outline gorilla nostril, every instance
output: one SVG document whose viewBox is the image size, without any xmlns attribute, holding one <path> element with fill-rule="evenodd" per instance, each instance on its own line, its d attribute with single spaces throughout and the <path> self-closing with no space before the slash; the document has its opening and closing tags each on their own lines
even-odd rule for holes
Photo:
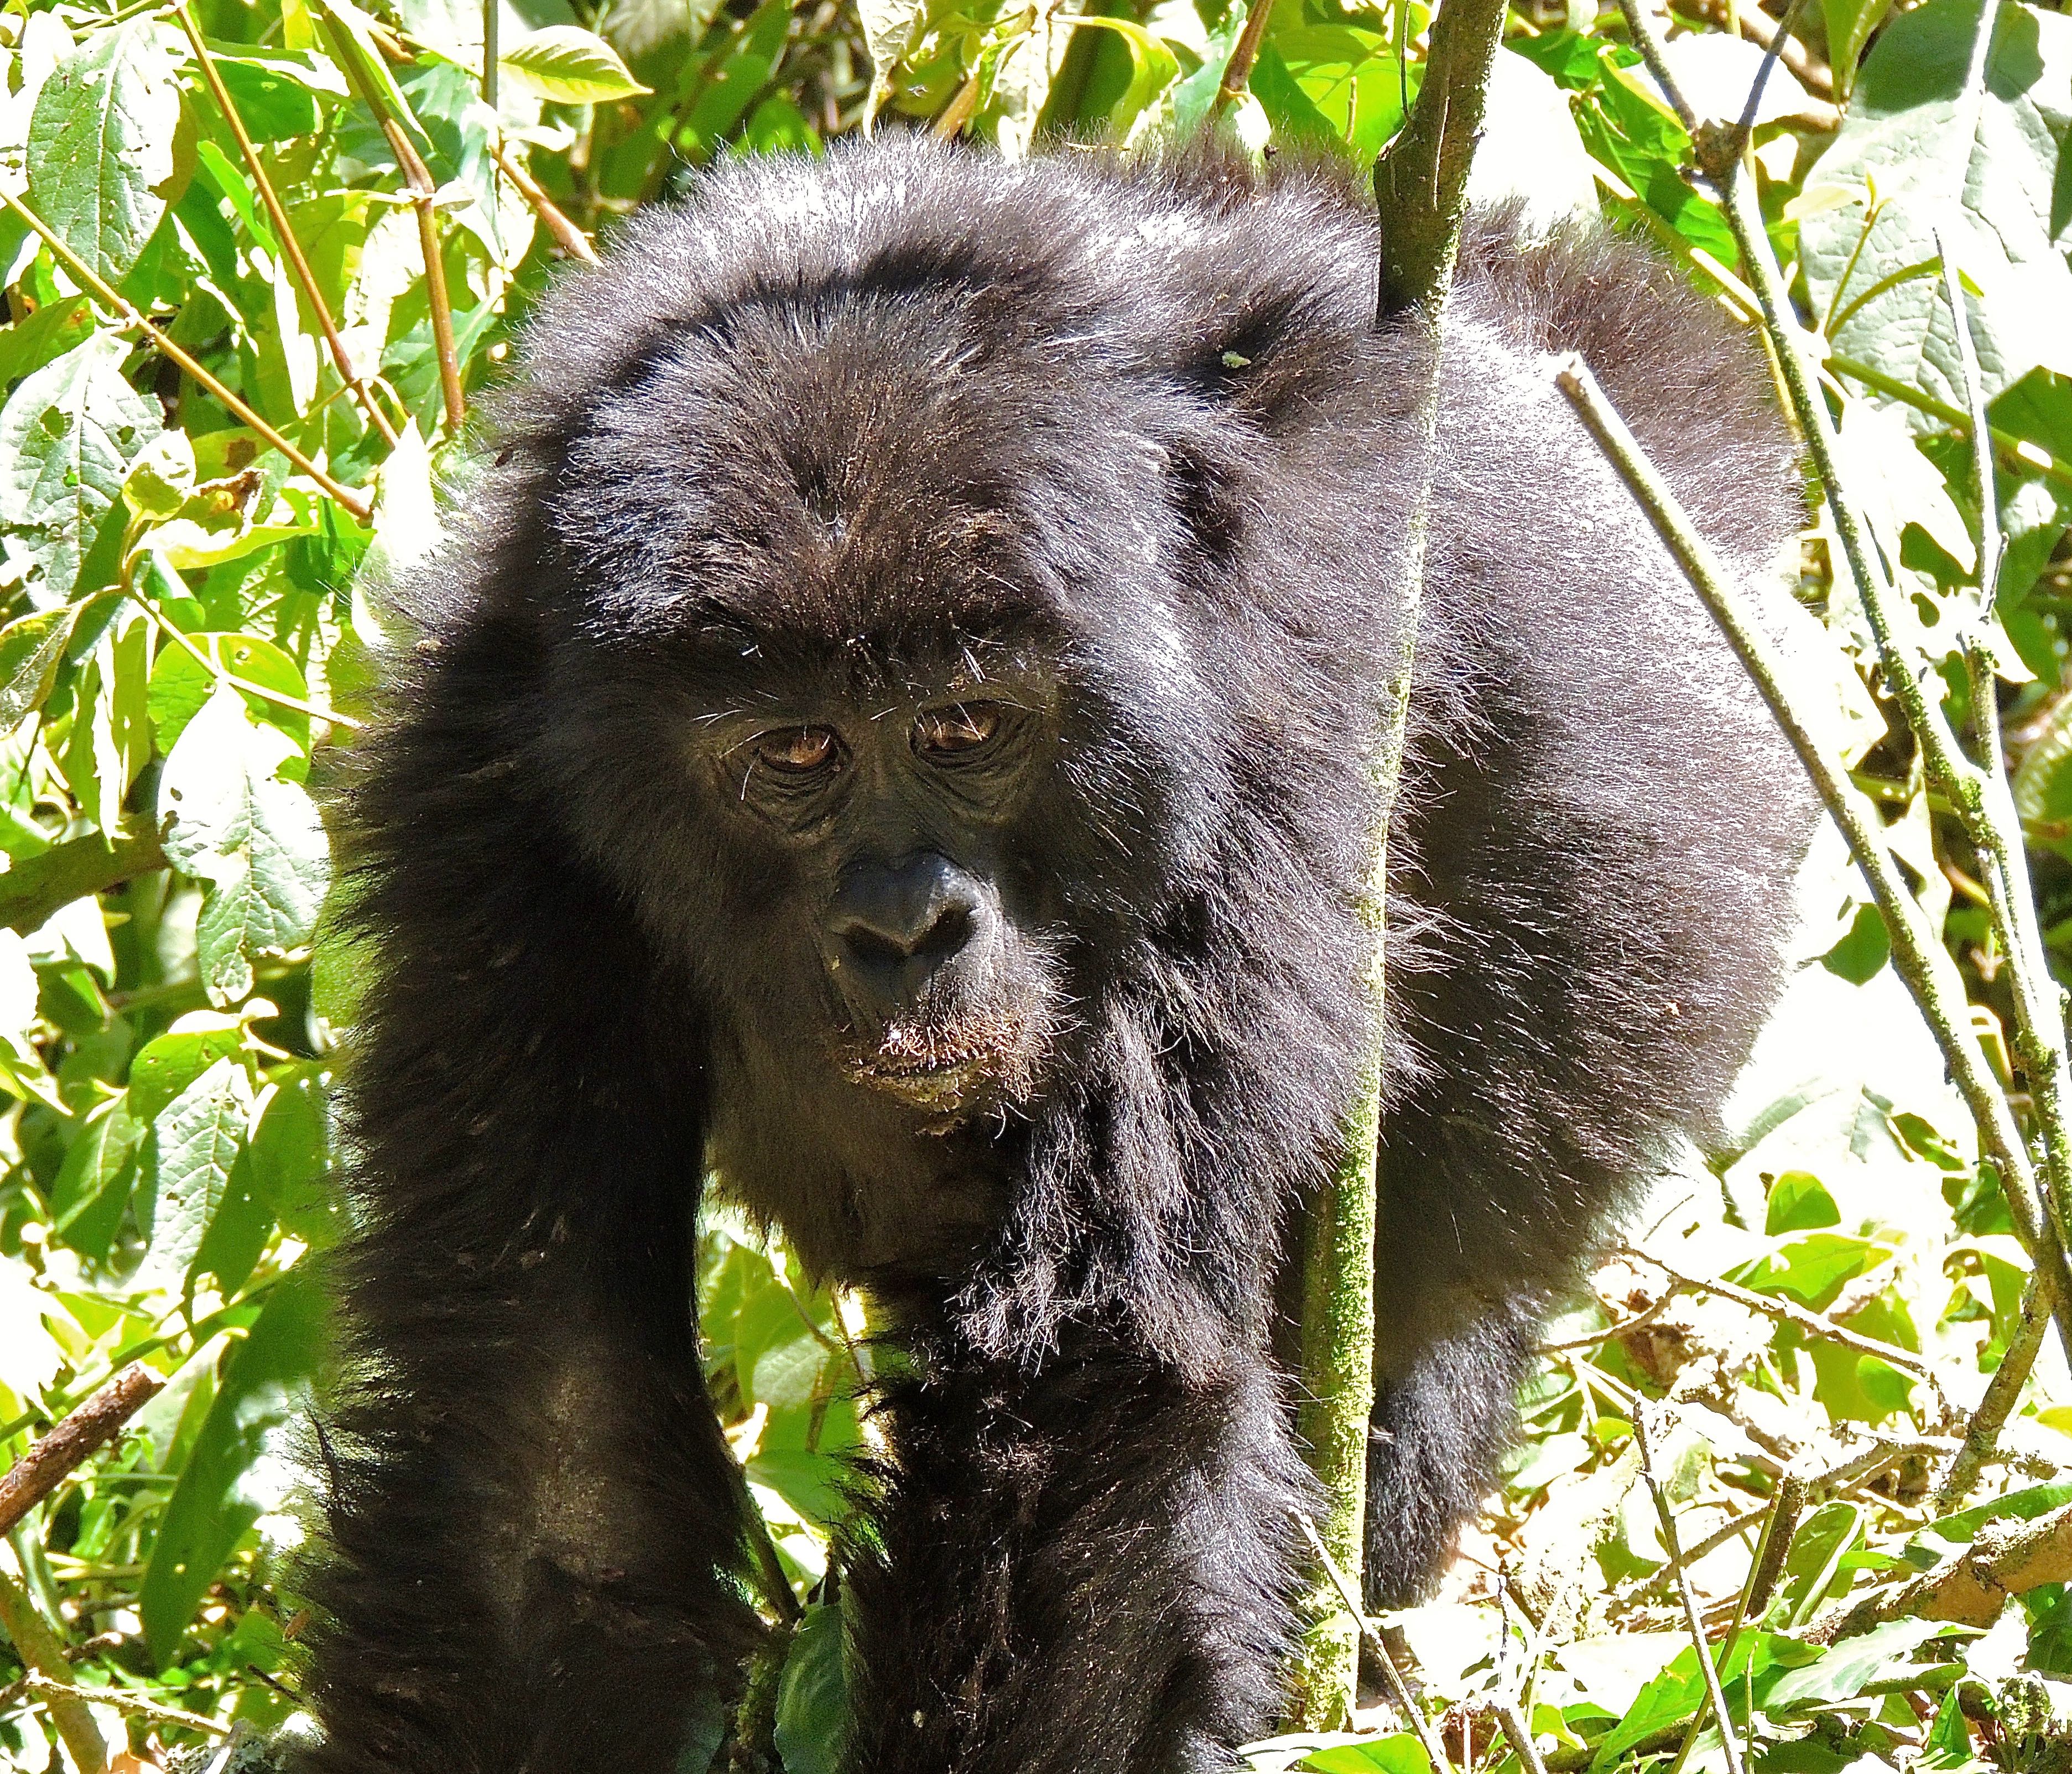
<svg viewBox="0 0 2072 1774">
<path fill-rule="evenodd" d="M 864 963 L 886 966 L 894 965 L 906 958 L 910 950 L 895 939 L 860 923 L 839 932 L 843 943 L 854 957 Z"/>
<path fill-rule="evenodd" d="M 913 953 L 940 962 L 948 960 L 970 944 L 975 928 L 974 906 L 960 903 L 945 905 L 931 928 L 926 932 Z"/>
</svg>

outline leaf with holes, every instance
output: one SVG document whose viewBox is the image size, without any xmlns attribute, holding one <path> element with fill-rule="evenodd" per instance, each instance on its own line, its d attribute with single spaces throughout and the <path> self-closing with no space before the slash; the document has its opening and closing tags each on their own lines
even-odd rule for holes
<svg viewBox="0 0 2072 1774">
<path fill-rule="evenodd" d="M 220 1057 L 167 1104 L 154 1118 L 146 1142 L 139 1192 L 140 1220 L 150 1220 L 150 1249 L 142 1278 L 146 1284 L 183 1289 L 212 1222 L 226 1196 L 233 1167 L 245 1146 L 251 1124 L 253 1100 L 249 1074 L 240 1059 Z"/>
<path fill-rule="evenodd" d="M 174 143 L 181 104 L 162 24 L 150 18 L 137 18 L 88 36 L 60 61 L 37 96 L 27 140 L 31 205 L 90 266 L 111 282 L 120 282 L 135 264 L 164 213 L 175 167 Z"/>
<path fill-rule="evenodd" d="M 128 348 L 113 333 L 97 333 L 23 381 L 0 410 L 0 522 L 6 525 L 8 551 L 24 568 L 31 600 L 39 609 L 54 609 L 67 602 L 89 556 L 96 556 L 130 464 L 161 431 L 158 405 L 133 389 L 121 372 Z"/>
</svg>

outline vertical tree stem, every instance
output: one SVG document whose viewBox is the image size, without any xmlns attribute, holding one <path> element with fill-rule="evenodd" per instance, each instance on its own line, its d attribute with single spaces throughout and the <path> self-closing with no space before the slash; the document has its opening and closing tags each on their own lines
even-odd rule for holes
<svg viewBox="0 0 2072 1774">
<path fill-rule="evenodd" d="M 483 63 L 480 93 L 483 105 L 493 113 L 499 106 L 500 0 L 482 0 L 483 26 Z"/>
<path fill-rule="evenodd" d="M 36 1609 L 27 1591 L 5 1572 L 0 1572 L 0 1624 L 25 1665 L 35 1673 L 69 1687 L 72 1673 L 60 1640 Z M 108 1749 L 87 1706 L 72 1696 L 51 1694 L 43 1698 L 52 1723 L 80 1774 L 101 1774 L 108 1762 Z"/>
<path fill-rule="evenodd" d="M 466 408 L 460 379 L 450 304 L 436 221 L 436 183 L 402 124 L 360 62 L 358 46 L 327 9 L 319 8 L 319 15 L 332 44 L 334 58 L 359 97 L 373 114 L 411 190 L 426 271 L 427 301 L 440 375 L 445 415 L 450 430 L 458 430 L 465 421 Z"/>
<path fill-rule="evenodd" d="M 1437 438 L 1445 307 L 1453 275 L 1470 167 L 1487 86 L 1507 12 L 1507 0 L 1445 0 L 1432 30 L 1424 80 L 1402 134 L 1383 150 L 1374 171 L 1379 235 L 1377 326 L 1418 327 L 1426 346 L 1412 445 L 1419 453 L 1418 493 L 1408 516 L 1395 609 L 1396 652 L 1375 717 L 1374 825 L 1363 916 L 1373 939 L 1366 984 L 1371 1003 L 1371 1043 L 1334 1176 L 1312 1210 L 1304 1283 L 1301 1347 L 1305 1404 L 1297 1426 L 1327 1497 L 1322 1528 L 1323 1546 L 1358 1592 L 1363 1556 L 1367 1448 L 1374 1401 L 1374 1258 L 1379 1197 L 1378 1145 L 1383 1080 L 1386 842 L 1407 731 Z M 1359 1620 L 1343 1619 L 1328 1580 L 1313 1590 L 1304 1643 L 1290 1677 L 1289 1720 L 1301 1727 L 1330 1727 L 1349 1715 L 1356 1688 Z"/>
</svg>

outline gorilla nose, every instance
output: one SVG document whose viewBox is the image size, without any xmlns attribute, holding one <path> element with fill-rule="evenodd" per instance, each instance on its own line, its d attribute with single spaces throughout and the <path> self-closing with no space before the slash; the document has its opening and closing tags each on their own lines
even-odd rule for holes
<svg viewBox="0 0 2072 1774">
<path fill-rule="evenodd" d="M 923 852 L 894 863 L 855 865 L 843 873 L 828 914 L 829 957 L 845 992 L 857 1008 L 887 1017 L 913 1002 L 935 973 L 972 945 L 989 922 L 990 899 L 980 883 L 939 853 Z"/>
</svg>

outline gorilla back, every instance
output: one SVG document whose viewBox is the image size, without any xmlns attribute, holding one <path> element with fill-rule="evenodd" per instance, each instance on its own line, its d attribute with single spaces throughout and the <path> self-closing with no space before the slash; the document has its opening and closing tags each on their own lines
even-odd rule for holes
<svg viewBox="0 0 2072 1774">
<path fill-rule="evenodd" d="M 1367 1040 L 1359 903 L 1384 661 L 1394 657 L 1419 348 L 1375 326 L 1372 223 L 1350 183 L 1314 171 L 1264 177 L 1210 151 L 1153 163 L 1067 156 L 1023 165 L 892 142 L 717 172 L 680 208 L 643 215 L 540 315 L 487 470 L 441 561 L 394 590 L 426 625 L 358 793 L 356 920 L 379 953 L 355 1069 L 358 1221 L 345 1283 L 349 1347 L 311 1694 L 328 1735 L 305 1765 L 325 1772 L 669 1769 L 754 1640 L 734 1477 L 702 1386 L 692 1273 L 695 1213 L 706 1179 L 782 1228 L 813 1270 L 862 1287 L 909 1359 L 882 1401 L 889 1446 L 845 1559 L 857 1774 L 1166 1774 L 1219 1768 L 1273 1718 L 1309 1494 L 1275 1358 L 1276 1265 L 1332 1146 Z M 1730 657 L 1548 384 L 1547 352 L 1581 348 L 1723 551 L 1753 570 L 1796 526 L 1796 488 L 1753 354 L 1633 251 L 1600 238 L 1536 246 L 1484 220 L 1459 273 L 1405 776 L 1391 838 L 1390 994 L 1369 1581 L 1379 1600 L 1409 1599 L 1435 1577 L 1502 1444 L 1538 1318 L 1674 1127 L 1704 1128 L 1768 1001 L 1807 800 Z"/>
</svg>

